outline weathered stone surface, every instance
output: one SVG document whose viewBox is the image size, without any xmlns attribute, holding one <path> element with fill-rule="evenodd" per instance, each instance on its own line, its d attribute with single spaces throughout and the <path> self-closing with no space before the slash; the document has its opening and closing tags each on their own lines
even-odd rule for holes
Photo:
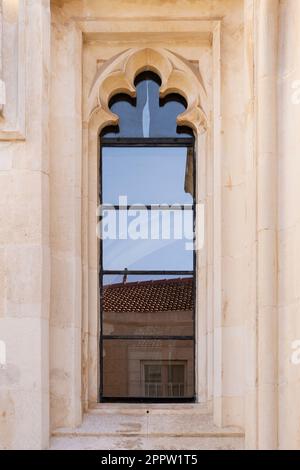
<svg viewBox="0 0 300 470">
<path fill-rule="evenodd" d="M 47 448 L 53 431 L 52 448 L 211 448 L 300 449 L 300 365 L 292 360 L 293 346 L 300 339 L 299 288 L 300 220 L 298 203 L 300 196 L 299 130 L 300 114 L 300 4 L 299 0 L 115 0 L 113 9 L 111 0 L 42 0 L 18 1 L 2 0 L 0 11 L 0 230 L 0 340 L 6 343 L 7 363 L 0 371 L 0 449 Z M 96 406 L 99 383 L 99 300 L 98 277 L 99 245 L 96 232 L 99 185 L 99 129 L 116 121 L 108 106 L 111 95 L 122 90 L 134 95 L 134 76 L 148 67 L 162 77 L 162 94 L 173 91 L 184 94 L 188 107 L 178 121 L 193 127 L 196 137 L 198 202 L 205 206 L 204 248 L 198 252 L 197 331 L 196 366 L 197 400 L 209 407 L 209 419 L 191 413 L 186 405 L 177 411 L 179 419 L 165 415 L 161 422 L 153 410 L 150 425 L 152 436 L 145 437 L 145 416 L 129 425 L 140 425 L 138 436 L 117 436 L 122 422 L 131 423 L 131 417 L 120 417 L 128 408 L 121 408 L 110 423 L 108 414 L 88 415 L 82 423 L 82 413 Z M 245 431 L 245 444 L 242 436 L 220 435 L 225 426 L 236 426 Z M 182 413 L 197 432 L 213 432 L 198 438 L 187 435 Z M 98 425 L 111 430 L 110 436 L 84 434 L 85 425 L 94 432 Z M 158 424 L 163 432 L 171 427 L 184 436 L 154 436 Z"/>
<path fill-rule="evenodd" d="M 176 405 L 172 407 L 168 405 L 105 405 L 92 411 L 85 417 L 81 426 L 73 430 L 65 428 L 54 430 L 50 449 L 162 449 L 212 449 L 216 450 L 243 449 L 244 438 L 242 430 L 234 427 L 219 428 L 213 424 L 212 417 L 204 406 L 198 405 Z"/>
</svg>

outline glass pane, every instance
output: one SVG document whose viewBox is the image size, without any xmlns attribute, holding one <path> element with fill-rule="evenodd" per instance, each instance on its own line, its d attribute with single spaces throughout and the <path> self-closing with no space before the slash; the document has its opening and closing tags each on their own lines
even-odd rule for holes
<svg viewBox="0 0 300 470">
<path fill-rule="evenodd" d="M 128 210 L 108 210 L 103 212 L 103 217 L 99 235 L 102 237 L 102 260 L 104 269 L 117 270 L 125 269 L 138 270 L 193 270 L 193 210 Z"/>
<path fill-rule="evenodd" d="M 121 94 L 116 96 L 111 100 L 110 107 L 111 111 L 119 116 L 119 125 L 112 129 L 108 129 L 101 134 L 107 137 L 171 137 L 191 137 L 192 131 L 178 128 L 176 121 L 178 115 L 185 111 L 186 105 L 183 98 L 178 95 L 169 95 L 166 99 L 160 100 L 159 96 L 160 80 L 158 76 L 152 73 L 147 72 L 140 75 L 136 81 L 136 98 L 132 99 L 127 95 Z"/>
<path fill-rule="evenodd" d="M 182 277 L 177 276 L 167 279 L 162 276 L 142 276 L 134 276 L 138 281 L 132 281 L 132 276 L 124 275 L 120 282 L 113 281 L 112 276 L 104 276 L 102 309 L 103 315 L 103 335 L 109 335 L 128 336 L 132 335 L 147 336 L 193 336 L 193 310 L 194 306 L 193 293 L 193 277 Z"/>
<path fill-rule="evenodd" d="M 155 204 L 193 204 L 193 153 L 192 148 L 170 147 L 102 147 L 102 203 L 117 205 L 129 204 L 144 204 L 148 205 Z M 120 196 L 126 197 L 120 201 Z"/>
<path fill-rule="evenodd" d="M 161 382 L 163 378 L 162 375 L 162 364 L 144 364 L 145 381 L 151 383 L 156 383 Z"/>
<path fill-rule="evenodd" d="M 127 283 L 137 282 L 152 281 L 164 280 L 181 279 L 188 279 L 192 277 L 190 274 L 186 275 L 162 274 L 141 274 L 143 275 L 137 274 L 132 275 L 124 274 L 111 274 L 103 276 L 103 284 L 104 286 L 124 283 L 124 281 Z"/>
<path fill-rule="evenodd" d="M 103 340 L 103 393 L 105 397 L 146 397 L 155 399 L 160 398 L 193 397 L 194 393 L 194 354 L 193 341 L 185 340 L 122 340 Z M 177 365 L 181 365 L 181 373 L 169 375 L 168 368 Z M 151 373 L 148 367 L 151 366 Z"/>
<path fill-rule="evenodd" d="M 168 367 L 168 380 L 169 382 L 174 384 L 178 383 L 182 383 L 184 380 L 184 365 L 182 364 L 169 364 Z"/>
</svg>

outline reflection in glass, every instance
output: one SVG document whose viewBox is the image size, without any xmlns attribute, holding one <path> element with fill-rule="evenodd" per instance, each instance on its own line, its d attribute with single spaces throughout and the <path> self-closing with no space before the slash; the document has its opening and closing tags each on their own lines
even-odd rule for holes
<svg viewBox="0 0 300 470">
<path fill-rule="evenodd" d="M 167 336 L 193 336 L 193 310 L 194 306 L 193 293 L 193 277 L 174 277 L 165 280 L 160 276 L 151 276 L 151 279 L 140 276 L 138 281 L 132 281 L 132 277 L 124 274 L 121 282 L 114 282 L 104 279 L 104 283 L 102 299 L 103 323 L 103 334 L 113 336 L 117 335 L 128 336 L 132 335 Z"/>
<path fill-rule="evenodd" d="M 119 284 L 126 282 L 131 283 L 131 282 L 154 281 L 163 280 L 168 279 L 166 280 L 178 279 L 178 274 L 154 274 L 156 275 L 150 274 L 132 274 L 128 275 L 126 271 L 122 274 L 111 274 L 103 276 L 103 285 L 106 286 L 106 285 Z M 180 279 L 186 279 L 191 278 L 191 274 L 185 275 L 180 275 Z"/>
<path fill-rule="evenodd" d="M 99 222 L 96 232 L 101 239 L 100 303 L 101 307 L 101 399 L 142 399 L 166 401 L 170 399 L 192 401 L 194 397 L 194 301 L 195 285 L 194 227 L 195 215 L 194 138 L 192 130 L 177 126 L 177 116 L 185 111 L 187 104 L 183 98 L 175 94 L 159 99 L 160 78 L 153 73 L 144 72 L 135 79 L 136 99 L 123 94 L 115 95 L 108 103 L 112 112 L 119 116 L 119 125 L 105 128 L 100 134 L 101 152 L 101 176 Z"/>
<path fill-rule="evenodd" d="M 125 268 L 133 270 L 193 270 L 193 210 L 121 210 L 117 211 L 109 210 L 103 212 L 102 227 L 102 256 L 104 269 L 120 270 Z"/>
<path fill-rule="evenodd" d="M 102 198 L 103 204 L 119 204 L 119 196 L 126 196 L 128 205 L 135 204 L 192 204 L 193 185 L 192 152 L 187 147 L 102 147 Z"/>
<path fill-rule="evenodd" d="M 186 105 L 184 98 L 179 95 L 170 95 L 163 99 L 159 97 L 160 80 L 158 76 L 150 72 L 146 72 L 139 75 L 135 81 L 136 89 L 136 98 L 130 98 L 128 95 L 120 94 L 113 97 L 110 103 L 110 108 L 113 113 L 119 116 L 119 125 L 111 129 L 105 129 L 101 136 L 110 137 L 137 137 L 135 138 L 148 137 L 179 137 L 192 138 L 192 134 L 191 130 L 178 127 L 176 122 L 177 116 L 185 111 Z"/>
<path fill-rule="evenodd" d="M 194 383 L 194 353 L 192 340 L 146 340 L 128 340 L 124 339 L 112 340 L 103 339 L 103 366 L 104 384 L 103 395 L 109 397 L 128 397 L 169 398 L 193 397 Z"/>
</svg>

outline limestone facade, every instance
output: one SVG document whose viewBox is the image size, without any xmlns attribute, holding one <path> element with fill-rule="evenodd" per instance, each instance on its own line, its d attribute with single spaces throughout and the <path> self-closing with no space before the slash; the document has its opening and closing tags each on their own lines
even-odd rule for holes
<svg viewBox="0 0 300 470">
<path fill-rule="evenodd" d="M 120 91 L 135 95 L 134 78 L 142 70 L 152 70 L 162 78 L 161 97 L 174 91 L 186 97 L 187 108 L 177 121 L 193 128 L 196 137 L 197 173 L 197 202 L 204 207 L 204 246 L 198 253 L 196 328 L 197 332 L 196 377 L 197 404 L 207 407 L 216 427 L 237 426 L 245 435 L 245 449 L 300 449 L 300 277 L 298 268 L 300 256 L 300 222 L 298 203 L 300 196 L 300 129 L 300 0 L 2 0 L 0 11 L 0 403 L 0 449 L 49 449 L 52 432 L 62 427 L 74 428 L 81 425 L 83 417 L 98 406 L 99 370 L 99 345 L 98 242 L 96 234 L 99 178 L 99 131 L 106 125 L 116 123 L 117 118 L 108 107 L 109 99 Z"/>
</svg>

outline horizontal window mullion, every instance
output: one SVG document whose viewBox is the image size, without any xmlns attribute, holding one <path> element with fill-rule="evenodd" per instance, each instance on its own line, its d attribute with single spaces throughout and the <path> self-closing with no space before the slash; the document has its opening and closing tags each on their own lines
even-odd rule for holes
<svg viewBox="0 0 300 470">
<path fill-rule="evenodd" d="M 192 138 L 112 138 L 114 137 L 108 138 L 102 137 L 104 138 L 100 138 L 101 146 L 104 147 L 158 147 L 193 147 L 195 140 Z"/>
<path fill-rule="evenodd" d="M 100 275 L 116 275 L 120 274 L 120 275 L 124 274 L 131 275 L 192 275 L 196 272 L 193 270 L 130 270 L 124 269 L 118 270 L 102 269 Z"/>
<path fill-rule="evenodd" d="M 194 336 L 188 335 L 189 336 L 173 335 L 121 335 L 102 335 L 102 339 L 105 340 L 181 340 L 192 341 L 194 340 Z"/>
<path fill-rule="evenodd" d="M 158 397 L 153 400 L 153 397 L 132 396 L 122 397 L 111 396 L 107 396 L 100 394 L 101 403 L 193 403 L 196 399 L 195 395 L 191 396 L 181 397 Z"/>
<path fill-rule="evenodd" d="M 102 204 L 101 206 L 101 210 L 122 210 L 126 211 L 133 210 L 145 210 L 149 211 L 154 210 L 165 210 L 169 211 L 178 210 L 182 211 L 185 210 L 191 211 L 195 209 L 195 205 L 194 204 L 184 205 L 175 205 L 173 206 L 172 204 L 166 205 L 146 205 L 134 204 L 125 206 L 110 204 L 112 205 L 106 204 Z"/>
</svg>

